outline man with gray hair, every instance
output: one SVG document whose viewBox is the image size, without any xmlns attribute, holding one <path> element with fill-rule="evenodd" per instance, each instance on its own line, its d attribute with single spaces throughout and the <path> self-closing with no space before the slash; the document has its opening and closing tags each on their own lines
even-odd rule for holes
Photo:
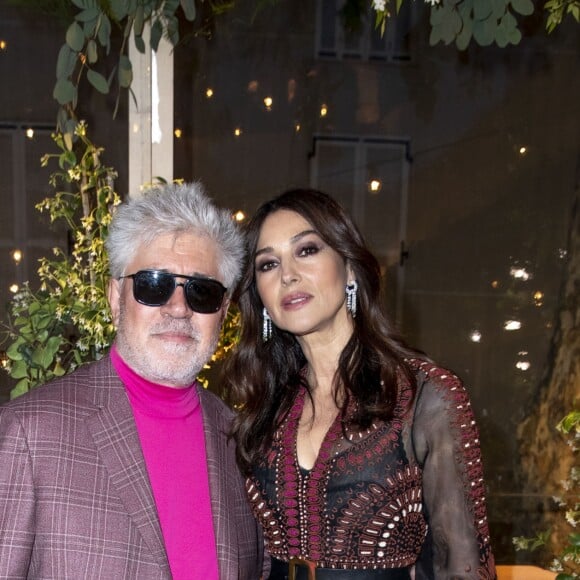
<svg viewBox="0 0 580 580">
<path fill-rule="evenodd" d="M 232 292 L 240 276 L 244 249 L 243 239 L 229 213 L 214 206 L 198 184 L 158 186 L 118 207 L 106 241 L 111 274 L 108 296 L 117 334 L 109 354 L 99 361 L 84 366 L 69 375 L 37 389 L 0 407 L 0 577 L 58 579 L 147 579 L 201 580 L 258 579 L 262 573 L 263 543 L 248 504 L 241 475 L 236 466 L 233 445 L 228 436 L 231 413 L 224 403 L 196 383 L 196 377 L 214 352 Z"/>
</svg>

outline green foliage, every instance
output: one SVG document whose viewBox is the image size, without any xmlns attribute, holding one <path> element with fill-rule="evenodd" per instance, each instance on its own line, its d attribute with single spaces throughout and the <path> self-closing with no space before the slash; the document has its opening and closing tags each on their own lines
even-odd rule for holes
<svg viewBox="0 0 580 580">
<path fill-rule="evenodd" d="M 447 44 L 455 42 L 458 49 L 463 50 L 467 48 L 472 39 L 481 46 L 488 46 L 494 43 L 503 48 L 510 44 L 519 44 L 521 37 L 517 17 L 528 16 L 534 12 L 533 0 L 444 0 L 441 4 L 432 8 L 430 17 L 431 27 L 430 44 L 434 45 L 440 42 Z"/>
<path fill-rule="evenodd" d="M 98 359 L 111 342 L 114 330 L 107 302 L 108 263 L 103 243 L 111 218 L 112 208 L 121 201 L 113 189 L 114 171 L 102 165 L 100 159 L 102 151 L 87 138 L 85 123 L 79 123 L 75 131 L 76 142 L 74 147 L 67 146 L 64 134 L 56 133 L 52 136 L 61 153 L 45 155 L 41 163 L 46 166 L 53 158 L 58 161 L 59 170 L 51 175 L 50 183 L 56 192 L 36 206 L 38 210 L 48 212 L 52 222 L 62 220 L 69 227 L 72 243 L 72 254 L 68 255 L 60 248 L 53 248 L 53 258 L 41 258 L 39 270 L 40 289 L 35 293 L 27 283 L 10 304 L 10 318 L 5 333 L 8 361 L 7 372 L 18 381 L 10 395 L 15 397 L 44 382 L 67 373 L 86 361 Z"/>
<path fill-rule="evenodd" d="M 567 523 L 572 529 L 577 529 L 580 522 L 580 469 L 574 464 L 566 481 L 562 482 L 564 497 L 554 498 L 561 509 Z M 552 571 L 557 572 L 556 580 L 572 580 L 580 578 L 580 532 L 571 532 L 568 537 L 568 541 L 561 553 L 554 559 L 550 567 Z M 579 451 L 578 443 L 580 436 L 580 411 L 574 410 L 565 416 L 555 428 L 568 438 L 568 443 L 575 455 Z M 541 546 L 549 545 L 551 530 L 537 534 L 534 538 L 518 537 L 513 538 L 513 542 L 517 550 L 534 550 Z"/>
<path fill-rule="evenodd" d="M 64 142 L 69 151 L 72 146 L 72 135 L 75 129 L 79 85 L 84 75 L 89 84 L 99 92 L 106 95 L 115 87 L 117 94 L 114 116 L 118 107 L 121 89 L 129 89 L 133 79 L 132 65 L 127 55 L 128 41 L 132 38 L 138 50 L 144 54 L 146 47 L 145 35 L 147 24 L 151 24 L 149 42 L 153 50 L 157 50 L 163 36 L 174 46 L 179 42 L 179 14 L 189 21 L 196 19 L 196 0 L 71 0 L 78 11 L 67 29 L 64 44 L 59 52 L 56 69 L 56 81 L 53 91 L 53 96 L 61 106 L 57 121 L 58 130 L 69 137 Z M 103 58 L 111 53 L 112 35 L 115 30 L 121 31 L 122 40 L 113 70 L 105 74 L 97 69 Z"/>
<path fill-rule="evenodd" d="M 435 45 L 441 42 L 448 45 L 454 42 L 459 50 L 465 50 L 472 41 L 481 46 L 488 46 L 494 44 L 502 48 L 510 44 L 518 45 L 522 37 L 519 20 L 534 13 L 535 8 L 532 0 L 424 0 L 431 4 L 430 21 L 431 27 L 430 44 Z M 580 23 L 580 0 L 548 0 L 543 7 L 548 16 L 545 28 L 550 32 L 560 25 L 565 15 L 569 14 Z M 372 0 L 371 4 L 375 7 L 376 15 L 375 25 L 384 33 L 388 17 L 393 13 L 391 6 L 394 2 L 396 14 L 400 10 L 403 0 L 387 0 L 383 3 Z M 376 8 L 384 3 L 384 8 Z"/>
<path fill-rule="evenodd" d="M 12 399 L 39 385 L 72 371 L 81 364 L 100 359 L 114 340 L 115 332 L 107 297 L 107 288 L 109 279 L 108 262 L 104 244 L 114 208 L 121 200 L 112 188 L 116 173 L 100 161 L 102 150 L 89 141 L 86 125 L 82 122 L 76 126 L 74 147 L 70 147 L 66 142 L 67 136 L 57 132 L 52 136 L 60 152 L 46 155 L 41 160 L 45 167 L 52 159 L 58 162 L 59 169 L 50 176 L 50 184 L 56 191 L 37 205 L 37 209 L 49 212 L 51 222 L 63 221 L 69 231 L 72 247 L 70 255 L 59 248 L 53 248 L 53 259 L 41 258 L 39 270 L 40 289 L 34 292 L 28 283 L 16 294 L 9 307 L 9 322 L 5 326 L 4 341 L 8 362 L 6 369 L 10 376 L 18 381 L 11 393 Z M 220 360 L 236 342 L 240 323 L 240 312 L 232 305 L 227 315 L 217 349 L 210 362 Z M 201 374 L 200 381 L 207 387 L 207 381 Z"/>
<path fill-rule="evenodd" d="M 552 32 L 555 28 L 561 24 L 566 14 L 571 15 L 576 21 L 580 23 L 580 0 L 550 0 L 545 3 L 544 8 L 548 13 L 548 17 L 546 25 L 547 32 Z"/>
</svg>

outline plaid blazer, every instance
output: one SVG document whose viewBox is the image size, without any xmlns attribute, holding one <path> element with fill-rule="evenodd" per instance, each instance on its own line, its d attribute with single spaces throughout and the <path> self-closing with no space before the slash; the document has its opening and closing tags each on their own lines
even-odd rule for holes
<svg viewBox="0 0 580 580">
<path fill-rule="evenodd" d="M 171 578 L 160 525 L 132 412 L 124 387 L 107 357 L 98 362 L 83 366 L 72 374 L 39 388 L 0 407 L 0 579 L 80 579 L 142 580 Z M 262 572 L 263 542 L 247 501 L 243 481 L 235 462 L 233 443 L 226 438 L 232 412 L 212 393 L 199 388 L 206 440 L 209 480 L 220 580 L 255 580 Z"/>
</svg>

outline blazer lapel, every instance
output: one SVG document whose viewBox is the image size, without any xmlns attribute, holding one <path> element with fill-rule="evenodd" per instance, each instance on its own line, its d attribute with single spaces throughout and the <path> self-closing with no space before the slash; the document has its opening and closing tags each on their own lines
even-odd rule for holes
<svg viewBox="0 0 580 580">
<path fill-rule="evenodd" d="M 110 475 L 111 483 L 145 542 L 161 567 L 170 575 L 170 571 L 155 503 L 132 411 L 122 383 L 107 358 L 95 366 L 97 370 L 94 377 L 95 397 L 98 411 L 88 419 L 87 426 L 92 435 L 99 454 Z"/>
</svg>

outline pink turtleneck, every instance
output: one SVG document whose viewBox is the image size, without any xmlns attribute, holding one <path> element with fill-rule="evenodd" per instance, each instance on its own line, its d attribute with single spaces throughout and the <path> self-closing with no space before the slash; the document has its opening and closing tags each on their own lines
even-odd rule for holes
<svg viewBox="0 0 580 580">
<path fill-rule="evenodd" d="M 124 384 L 133 412 L 155 500 L 173 579 L 181 580 L 218 579 L 218 567 L 209 488 L 202 414 L 195 386 L 176 388 L 151 383 L 137 374 L 123 361 L 115 347 L 110 350 L 113 365 Z"/>
</svg>

